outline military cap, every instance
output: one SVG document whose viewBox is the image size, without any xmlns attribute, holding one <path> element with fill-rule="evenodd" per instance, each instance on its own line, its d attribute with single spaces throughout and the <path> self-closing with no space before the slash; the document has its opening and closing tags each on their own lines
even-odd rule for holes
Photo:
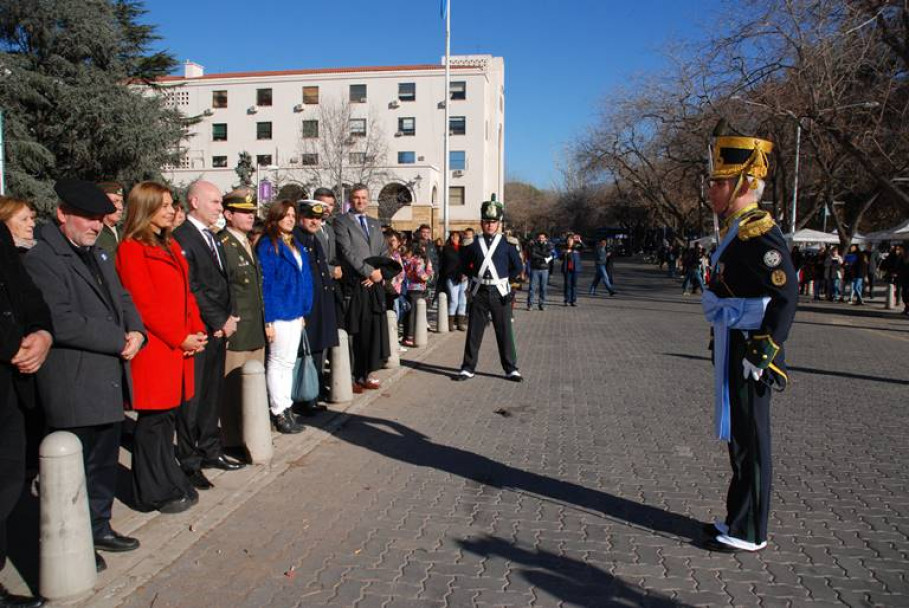
<svg viewBox="0 0 909 608">
<path fill-rule="evenodd" d="M 124 189 L 122 184 L 118 182 L 114 181 L 106 181 L 97 183 L 97 187 L 105 194 L 111 194 L 123 196 L 124 194 Z"/>
<path fill-rule="evenodd" d="M 328 207 L 320 201 L 309 199 L 304 199 L 297 201 L 298 212 L 301 217 L 308 218 L 324 218 L 328 213 Z"/>
<path fill-rule="evenodd" d="M 106 215 L 116 211 L 115 207 L 102 190 L 94 183 L 82 180 L 64 178 L 57 181 L 54 186 L 54 190 L 63 204 L 70 208 L 89 215 Z"/>
<path fill-rule="evenodd" d="M 769 141 L 754 137 L 722 135 L 715 138 L 713 151 L 711 179 L 729 179 L 749 176 L 760 179 L 765 179 L 769 171 L 769 155 L 773 148 L 773 144 Z"/>
<path fill-rule="evenodd" d="M 223 198 L 222 204 L 226 208 L 241 211 L 255 211 L 257 208 L 256 200 L 252 193 L 246 188 L 237 188 L 226 194 Z"/>
<path fill-rule="evenodd" d="M 501 221 L 504 216 L 504 206 L 502 202 L 496 200 L 496 195 L 492 194 L 490 200 L 482 203 L 481 208 L 481 220 L 492 221 Z"/>
<path fill-rule="evenodd" d="M 374 256 L 364 259 L 364 263 L 374 268 L 379 269 L 384 280 L 389 280 L 395 277 L 401 273 L 403 269 L 400 263 L 391 258 L 380 256 Z"/>
</svg>

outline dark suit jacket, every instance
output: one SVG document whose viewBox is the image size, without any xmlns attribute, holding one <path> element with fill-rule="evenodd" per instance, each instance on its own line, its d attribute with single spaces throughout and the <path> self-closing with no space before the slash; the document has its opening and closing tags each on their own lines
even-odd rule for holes
<svg viewBox="0 0 909 608">
<path fill-rule="evenodd" d="M 21 402 L 28 407 L 33 406 L 33 377 L 20 374 L 9 362 L 19 350 L 22 338 L 40 329 L 53 333 L 51 315 L 40 291 L 34 284 L 23 265 L 19 253 L 13 243 L 12 237 L 4 222 L 0 222 L 0 408 L 4 407 L 9 398 L 10 391 L 16 388 Z"/>
<path fill-rule="evenodd" d="M 106 284 L 102 287 L 56 225 L 47 223 L 40 230 L 41 238 L 25 258 L 25 265 L 49 306 L 55 329 L 55 341 L 47 360 L 37 374 L 39 397 L 50 427 L 63 428 L 104 424 L 122 420 L 124 401 L 131 401 L 132 386 L 129 364 L 120 357 L 127 331 L 146 332 L 130 295 L 123 288 L 115 269 L 113 256 L 103 250 L 91 249 Z"/>
<path fill-rule="evenodd" d="M 232 297 L 227 277 L 215 261 L 208 245 L 196 226 L 188 219 L 175 230 L 173 235 L 181 247 L 190 269 L 190 287 L 196 298 L 202 319 L 209 333 L 221 330 L 230 315 L 237 315 L 236 305 Z M 216 246 L 224 269 L 228 268 L 221 243 L 215 238 Z"/>
<path fill-rule="evenodd" d="M 355 214 L 349 213 L 336 217 L 333 223 L 337 246 L 337 256 L 345 274 L 352 269 L 362 280 L 374 271 L 374 267 L 364 262 L 366 258 L 376 256 L 387 256 L 387 248 L 381 226 L 378 220 L 371 217 L 367 217 L 369 236 L 368 240 Z"/>
</svg>

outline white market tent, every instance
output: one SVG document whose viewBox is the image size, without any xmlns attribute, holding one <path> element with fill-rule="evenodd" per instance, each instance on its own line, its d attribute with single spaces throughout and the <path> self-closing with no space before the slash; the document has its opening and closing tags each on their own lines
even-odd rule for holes
<svg viewBox="0 0 909 608">
<path fill-rule="evenodd" d="M 900 225 L 892 229 L 872 233 L 866 236 L 866 240 L 871 241 L 905 240 L 909 240 L 909 219 Z"/>
<path fill-rule="evenodd" d="M 829 234 L 821 231 L 809 229 L 803 229 L 796 232 L 791 240 L 793 244 L 819 243 L 828 244 L 839 244 L 840 240 L 836 233 Z"/>
</svg>

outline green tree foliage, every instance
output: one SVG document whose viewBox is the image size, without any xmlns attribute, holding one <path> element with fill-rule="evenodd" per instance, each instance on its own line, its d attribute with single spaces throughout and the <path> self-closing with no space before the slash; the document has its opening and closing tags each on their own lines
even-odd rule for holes
<svg viewBox="0 0 909 608">
<path fill-rule="evenodd" d="M 153 26 L 139 22 L 146 12 L 140 0 L 0 0 L 0 108 L 4 110 L 7 192 L 32 200 L 45 213 L 55 202 L 52 187 L 55 179 L 66 176 L 92 180 L 115 179 L 128 183 L 144 179 L 161 179 L 160 167 L 177 159 L 179 142 L 185 131 L 185 119 L 164 105 L 165 101 L 130 85 L 136 82 L 146 83 L 169 72 L 176 64 L 171 54 L 149 50 L 158 37 Z"/>
</svg>

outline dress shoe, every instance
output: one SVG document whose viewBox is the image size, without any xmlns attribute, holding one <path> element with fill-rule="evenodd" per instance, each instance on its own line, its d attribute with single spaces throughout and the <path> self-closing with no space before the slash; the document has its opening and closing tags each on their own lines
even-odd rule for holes
<svg viewBox="0 0 909 608">
<path fill-rule="evenodd" d="M 201 470 L 187 475 L 190 482 L 193 487 L 199 490 L 207 490 L 213 488 L 214 486 Z"/>
<path fill-rule="evenodd" d="M 286 434 L 296 434 L 303 431 L 304 427 L 299 424 L 295 418 L 290 408 L 289 408 L 272 418 L 276 429 L 279 433 Z"/>
<path fill-rule="evenodd" d="M 96 536 L 93 540 L 95 549 L 112 552 L 125 552 L 137 549 L 140 545 L 139 541 L 135 538 L 124 536 L 112 530 L 103 536 Z"/>
<path fill-rule="evenodd" d="M 364 388 L 370 390 L 377 390 L 381 388 L 381 383 L 378 379 L 374 378 L 367 378 L 363 385 Z"/>
<path fill-rule="evenodd" d="M 356 381 L 353 385 L 352 392 L 355 394 L 362 394 L 365 390 L 363 386 L 363 385 Z"/>
<path fill-rule="evenodd" d="M 507 379 L 514 382 L 518 382 L 519 383 L 524 381 L 523 377 L 518 370 L 513 370 L 506 375 Z"/>
<path fill-rule="evenodd" d="M 166 502 L 160 505 L 157 509 L 160 513 L 169 514 L 175 514 L 183 512 L 189 509 L 198 502 L 198 498 L 193 499 L 191 496 L 184 496 L 183 497 Z"/>
<path fill-rule="evenodd" d="M 711 552 L 724 553 L 735 553 L 739 551 L 736 547 L 717 541 L 715 537 L 704 539 L 699 543 L 701 548 L 705 549 Z"/>
<path fill-rule="evenodd" d="M 458 375 L 453 378 L 457 381 L 466 381 L 474 377 L 475 373 L 465 369 L 462 369 Z"/>
<path fill-rule="evenodd" d="M 233 471 L 246 467 L 245 463 L 230 459 L 223 454 L 220 454 L 217 458 L 211 459 L 204 459 L 202 462 L 202 468 L 212 468 L 227 471 Z"/>
<path fill-rule="evenodd" d="M 8 593 L 4 587 L 0 586 L 0 608 L 39 608 L 45 604 L 43 598 L 37 597 L 30 597 L 20 596 Z"/>
<path fill-rule="evenodd" d="M 95 556 L 96 572 L 100 573 L 107 569 L 107 565 L 105 560 L 99 553 L 95 552 L 94 555 Z"/>
</svg>

